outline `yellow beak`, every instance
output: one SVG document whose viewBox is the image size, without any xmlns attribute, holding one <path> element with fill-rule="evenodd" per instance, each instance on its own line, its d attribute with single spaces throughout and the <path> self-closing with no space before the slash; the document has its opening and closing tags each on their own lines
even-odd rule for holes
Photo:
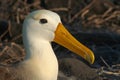
<svg viewBox="0 0 120 80">
<path fill-rule="evenodd" d="M 65 28 L 61 23 L 59 23 L 55 32 L 55 36 L 54 41 L 55 42 L 63 46 L 73 52 L 79 55 L 86 60 L 91 64 L 93 64 L 95 59 L 94 56 L 93 52 L 89 49 L 74 38 Z"/>
</svg>

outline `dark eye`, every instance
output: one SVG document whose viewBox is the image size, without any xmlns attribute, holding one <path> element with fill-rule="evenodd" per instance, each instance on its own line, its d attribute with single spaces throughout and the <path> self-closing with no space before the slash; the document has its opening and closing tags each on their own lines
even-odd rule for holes
<svg viewBox="0 0 120 80">
<path fill-rule="evenodd" d="M 40 19 L 40 23 L 44 24 L 47 23 L 47 19 Z"/>
</svg>

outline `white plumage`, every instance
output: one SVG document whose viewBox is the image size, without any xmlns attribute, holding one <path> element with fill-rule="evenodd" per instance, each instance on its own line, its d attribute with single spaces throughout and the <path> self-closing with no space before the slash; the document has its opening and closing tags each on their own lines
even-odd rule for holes
<svg viewBox="0 0 120 80">
<path fill-rule="evenodd" d="M 25 58 L 23 62 L 21 62 L 13 67 L 10 67 L 11 74 L 13 74 L 13 78 L 10 80 L 57 80 L 58 70 L 58 64 L 57 59 L 51 46 L 51 42 L 53 41 L 67 48 L 75 53 L 79 55 L 89 62 L 89 63 L 93 63 L 94 61 L 94 56 L 91 50 L 90 50 L 75 39 L 64 27 L 61 22 L 59 15 L 51 11 L 47 10 L 37 10 L 39 11 L 35 11 L 29 14 L 24 21 L 23 26 L 23 40 L 25 48 L 26 54 Z"/>
</svg>

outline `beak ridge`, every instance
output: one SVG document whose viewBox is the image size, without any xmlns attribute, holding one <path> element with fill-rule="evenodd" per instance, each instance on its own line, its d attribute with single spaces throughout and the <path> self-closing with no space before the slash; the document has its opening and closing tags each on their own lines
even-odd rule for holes
<svg viewBox="0 0 120 80">
<path fill-rule="evenodd" d="M 73 52 L 77 54 L 86 60 L 91 64 L 93 64 L 95 59 L 94 56 L 93 52 L 81 43 L 72 36 L 65 28 L 61 23 L 59 23 L 55 32 L 55 36 L 54 41 L 55 42 L 63 46 Z"/>
</svg>

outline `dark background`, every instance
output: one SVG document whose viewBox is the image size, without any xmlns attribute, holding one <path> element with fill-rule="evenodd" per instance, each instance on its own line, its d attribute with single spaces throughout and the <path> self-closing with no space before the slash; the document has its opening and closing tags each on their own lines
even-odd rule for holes
<svg viewBox="0 0 120 80">
<path fill-rule="evenodd" d="M 76 58 L 79 60 L 81 60 L 87 64 L 84 65 L 87 65 L 92 68 L 96 69 L 98 74 L 102 79 L 103 80 L 120 80 L 120 0 L 0 0 L 0 63 L 9 65 L 20 61 L 23 60 L 25 54 L 23 45 L 22 40 L 22 36 L 21 32 L 22 26 L 23 21 L 26 15 L 31 12 L 40 9 L 46 9 L 51 10 L 58 13 L 61 17 L 61 19 L 63 23 L 70 32 L 82 43 L 88 47 L 94 52 L 96 59 L 94 64 L 90 65 L 83 60 L 79 57 L 66 49 L 54 43 L 53 44 L 54 49 L 59 60 L 63 58 Z"/>
</svg>

